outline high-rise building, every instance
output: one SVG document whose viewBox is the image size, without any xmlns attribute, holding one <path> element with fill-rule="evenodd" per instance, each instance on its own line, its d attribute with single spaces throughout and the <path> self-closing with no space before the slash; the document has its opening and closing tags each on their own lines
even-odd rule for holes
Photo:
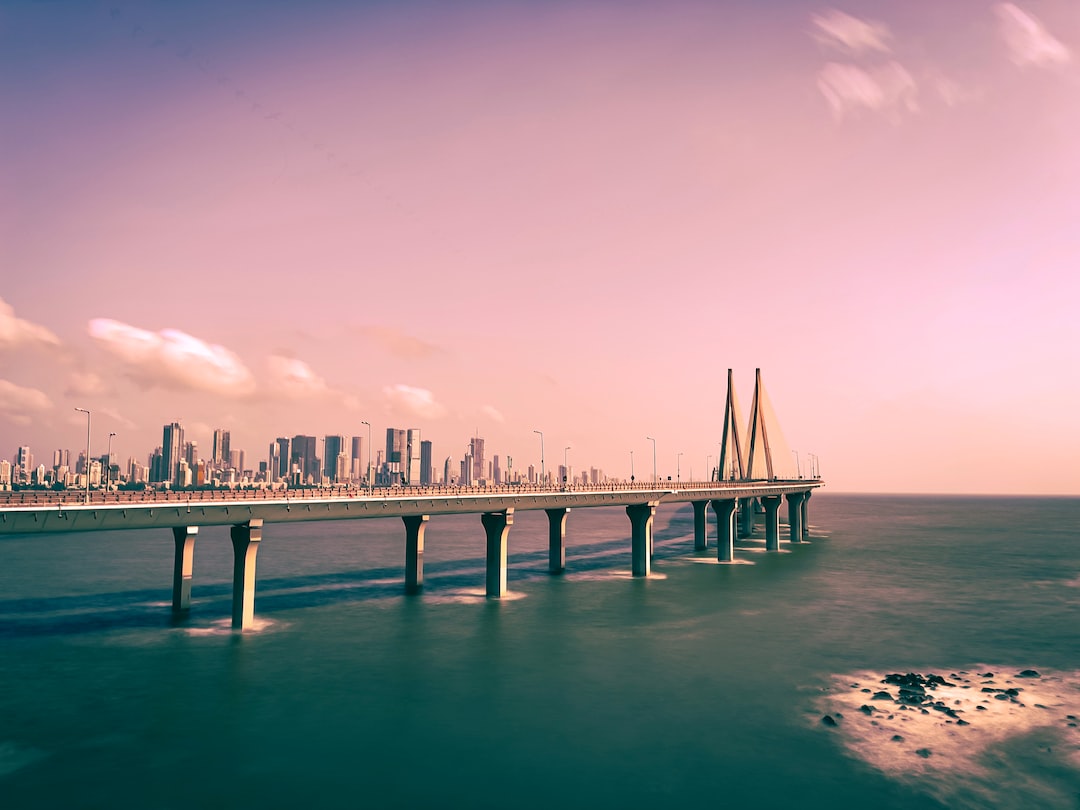
<svg viewBox="0 0 1080 810">
<path fill-rule="evenodd" d="M 388 428 L 386 434 L 385 477 L 384 482 L 390 485 L 400 484 L 403 476 L 403 467 L 407 462 L 406 431 L 401 429 Z"/>
<path fill-rule="evenodd" d="M 493 458 L 493 467 L 492 480 L 497 485 L 502 483 L 502 475 L 499 460 L 499 456 L 496 454 Z"/>
<path fill-rule="evenodd" d="M 290 446 L 290 440 L 286 437 L 279 437 L 274 441 L 278 448 L 277 456 L 279 463 L 276 473 L 276 477 L 278 480 L 287 478 L 289 474 L 291 461 Z"/>
<path fill-rule="evenodd" d="M 323 459 L 324 467 L 324 475 L 335 482 L 339 480 L 337 474 L 338 455 L 345 451 L 345 437 L 340 435 L 326 435 L 324 438 L 324 455 Z"/>
<path fill-rule="evenodd" d="M 426 486 L 433 484 L 432 467 L 432 442 L 428 440 L 423 440 L 420 444 L 420 484 Z"/>
<path fill-rule="evenodd" d="M 317 452 L 317 440 L 315 436 L 298 435 L 293 437 L 290 462 L 294 465 L 298 465 L 299 469 L 301 482 L 306 482 L 310 476 L 313 480 L 319 477 L 319 472 Z"/>
<path fill-rule="evenodd" d="M 484 455 L 484 439 L 479 437 L 475 437 L 470 440 L 470 450 L 469 454 L 472 460 L 471 478 L 470 483 L 477 482 L 481 479 L 485 478 L 486 471 L 486 467 Z"/>
<path fill-rule="evenodd" d="M 184 439 L 183 434 L 183 426 L 175 422 L 164 426 L 163 431 L 162 458 L 158 481 L 175 484 L 178 476 L 178 464 L 183 458 Z"/>
<path fill-rule="evenodd" d="M 357 481 L 366 479 L 368 475 L 367 468 L 367 459 L 364 453 L 363 437 L 355 436 L 351 440 L 351 467 L 350 476 L 352 480 Z"/>
<path fill-rule="evenodd" d="M 404 472 L 404 483 L 411 485 L 416 485 L 420 482 L 421 450 L 421 431 L 417 429 L 409 429 L 407 433 L 406 446 L 406 464 Z"/>
<path fill-rule="evenodd" d="M 452 457 L 449 456 L 445 459 L 443 473 L 443 479 L 442 483 L 445 485 L 451 484 L 455 478 L 453 461 Z"/>
<path fill-rule="evenodd" d="M 266 476 L 265 480 L 269 482 L 278 480 L 280 476 L 280 458 L 279 454 L 280 450 L 279 445 L 276 441 L 269 444 L 268 459 L 266 466 Z"/>
<path fill-rule="evenodd" d="M 230 431 L 222 429 L 216 429 L 213 434 L 212 457 L 212 462 L 215 468 L 221 468 L 228 464 L 230 457 Z"/>
</svg>

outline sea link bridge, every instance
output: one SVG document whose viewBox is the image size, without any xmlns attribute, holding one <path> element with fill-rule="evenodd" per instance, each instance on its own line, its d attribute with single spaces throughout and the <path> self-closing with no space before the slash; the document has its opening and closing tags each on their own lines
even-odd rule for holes
<svg viewBox="0 0 1080 810">
<path fill-rule="evenodd" d="M 507 542 L 515 511 L 545 510 L 549 521 L 549 572 L 557 575 L 565 570 L 566 519 L 573 508 L 624 507 L 630 522 L 631 568 L 635 578 L 650 575 L 653 548 L 652 527 L 657 508 L 690 503 L 693 509 L 695 551 L 707 550 L 707 510 L 711 507 L 715 518 L 717 559 L 733 561 L 735 538 L 752 534 L 759 510 L 763 513 L 766 550 L 780 550 L 780 505 L 786 500 L 791 543 L 801 543 L 807 535 L 807 505 L 813 490 L 823 484 L 819 478 L 781 478 L 774 473 L 758 378 L 745 454 L 736 426 L 739 422 L 729 375 L 728 400 L 719 470 L 731 470 L 730 477 L 706 482 L 619 484 L 590 487 L 579 486 L 411 487 L 356 489 L 249 490 L 53 492 L 32 491 L 0 493 L 0 535 L 159 529 L 170 529 L 174 540 L 172 611 L 181 617 L 190 611 L 194 547 L 200 526 L 230 526 L 234 553 L 233 570 L 232 628 L 242 631 L 253 627 L 257 553 L 265 524 L 310 521 L 399 517 L 405 529 L 405 592 L 413 595 L 422 589 L 425 530 L 432 515 L 478 514 L 486 537 L 486 595 L 497 600 L 507 593 Z M 754 477 L 754 458 L 763 460 L 765 476 Z"/>
</svg>

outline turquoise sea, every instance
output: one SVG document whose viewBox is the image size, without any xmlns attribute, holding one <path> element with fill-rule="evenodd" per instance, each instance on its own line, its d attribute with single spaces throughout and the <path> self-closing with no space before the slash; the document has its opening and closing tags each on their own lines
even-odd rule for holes
<svg viewBox="0 0 1080 810">
<path fill-rule="evenodd" d="M 232 550 L 226 529 L 203 529 L 196 543 L 192 614 L 181 626 L 170 622 L 171 532 L 0 537 L 0 808 L 69 808 L 634 808 L 1078 808 L 1080 798 L 1080 499 L 839 495 L 824 491 L 810 501 L 811 542 L 767 554 L 762 535 L 736 543 L 736 564 L 717 564 L 714 549 L 694 555 L 690 507 L 658 510 L 653 577 L 630 578 L 630 523 L 621 509 L 574 510 L 567 521 L 567 574 L 548 576 L 546 515 L 519 511 L 510 534 L 509 597 L 496 602 L 484 599 L 484 535 L 477 516 L 434 517 L 427 528 L 425 590 L 417 597 L 403 596 L 404 531 L 399 519 L 266 526 L 258 558 L 257 631 L 239 637 L 229 630 Z M 947 684 L 930 689 L 939 706 L 873 698 L 889 673 L 937 674 Z"/>
</svg>

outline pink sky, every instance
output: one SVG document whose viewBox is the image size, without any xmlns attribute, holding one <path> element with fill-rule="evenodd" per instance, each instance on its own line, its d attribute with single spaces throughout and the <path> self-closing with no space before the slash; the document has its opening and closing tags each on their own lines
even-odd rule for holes
<svg viewBox="0 0 1080 810">
<path fill-rule="evenodd" d="M 161 425 L 178 418 L 206 451 L 217 426 L 257 460 L 277 435 L 365 434 L 370 420 L 378 448 L 387 427 L 420 427 L 439 458 L 458 458 L 475 430 L 519 468 L 540 461 L 535 429 L 544 430 L 549 467 L 571 446 L 570 463 L 628 477 L 630 450 L 648 465 L 656 437 L 659 474 L 701 475 L 720 439 L 727 368 L 733 368 L 745 412 L 759 366 L 790 447 L 817 455 L 830 488 L 839 491 L 1066 493 L 1080 492 L 1077 349 L 1080 333 L 1080 7 L 1067 0 L 1022 3 L 652 3 L 380 4 L 343 10 L 338 4 L 26 4 L 0 12 L 0 403 L 0 458 L 28 443 L 38 457 L 85 442 L 83 406 L 94 410 L 95 453 L 115 431 L 114 454 L 142 457 L 161 441 Z"/>
</svg>

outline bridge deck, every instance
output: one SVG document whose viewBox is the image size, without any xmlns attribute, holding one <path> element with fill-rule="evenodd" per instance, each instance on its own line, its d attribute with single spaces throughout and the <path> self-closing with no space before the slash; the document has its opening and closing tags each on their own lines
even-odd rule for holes
<svg viewBox="0 0 1080 810">
<path fill-rule="evenodd" d="M 809 491 L 823 484 L 819 479 L 798 479 L 654 484 L 556 488 L 522 486 L 381 488 L 373 490 L 351 488 L 231 491 L 227 490 L 172 491 L 92 492 L 88 503 L 84 492 L 55 492 L 41 491 L 0 493 L 0 534 L 97 531 L 186 526 L 239 525 L 256 518 L 271 523 L 449 514 L 469 514 L 521 510 L 623 506 L 753 498 Z"/>
</svg>

